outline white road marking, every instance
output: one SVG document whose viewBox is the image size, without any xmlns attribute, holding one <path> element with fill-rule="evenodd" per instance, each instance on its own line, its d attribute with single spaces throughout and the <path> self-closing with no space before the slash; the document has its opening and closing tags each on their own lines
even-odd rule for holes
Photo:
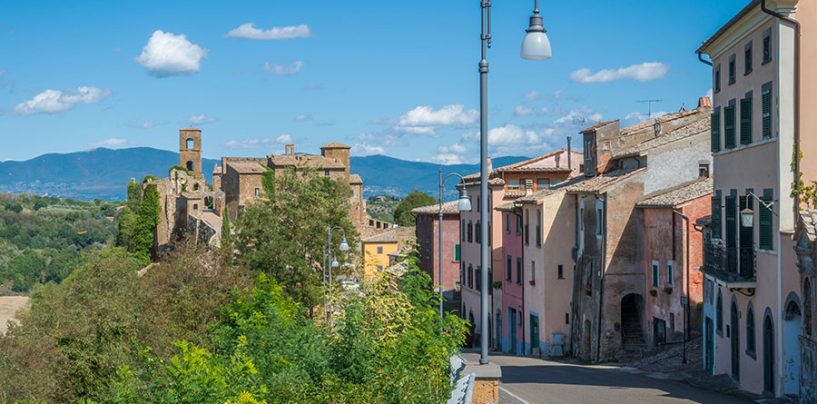
<svg viewBox="0 0 817 404">
<path fill-rule="evenodd" d="M 509 395 L 523 404 L 531 404 L 526 400 L 525 400 L 513 393 L 507 389 L 500 385 L 499 390 L 504 392 Z"/>
</svg>

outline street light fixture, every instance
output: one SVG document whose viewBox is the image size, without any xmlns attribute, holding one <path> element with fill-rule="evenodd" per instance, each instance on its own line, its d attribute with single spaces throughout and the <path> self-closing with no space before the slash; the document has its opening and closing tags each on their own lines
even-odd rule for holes
<svg viewBox="0 0 817 404">
<path fill-rule="evenodd" d="M 438 221 L 438 256 L 439 292 L 440 298 L 439 307 L 441 324 L 444 317 L 444 310 L 443 305 L 444 295 L 443 288 L 444 284 L 443 277 L 443 214 L 444 184 L 445 180 L 452 176 L 459 177 L 460 181 L 459 192 L 459 196 L 457 206 L 459 212 L 466 212 L 471 211 L 471 203 L 464 185 L 464 180 L 463 176 L 457 173 L 450 173 L 445 176 L 442 173 L 442 167 L 439 167 L 438 173 L 439 177 L 439 198 Z"/>
<path fill-rule="evenodd" d="M 753 227 L 754 221 L 754 212 L 751 208 L 750 210 L 748 202 L 750 196 L 755 199 L 765 208 L 769 210 L 772 214 L 777 215 L 772 208 L 775 202 L 767 202 L 763 200 L 756 195 L 752 192 L 746 192 L 748 193 L 743 197 L 746 198 L 746 208 L 740 211 L 740 218 L 742 227 Z"/>
<path fill-rule="evenodd" d="M 327 320 L 329 320 L 331 315 L 330 311 L 327 305 L 327 284 L 330 288 L 332 284 L 332 268 L 338 268 L 340 265 L 333 251 L 333 230 L 340 230 L 343 237 L 339 246 L 340 251 L 345 252 L 350 249 L 344 229 L 339 226 L 330 226 L 327 227 L 327 244 L 324 253 L 323 292 L 323 302 Z"/>
<path fill-rule="evenodd" d="M 489 218 L 488 185 L 489 174 L 488 169 L 488 79 L 489 65 L 487 59 L 487 49 L 491 46 L 490 17 L 491 0 L 480 0 L 482 10 L 481 17 L 481 59 L 479 63 L 480 81 L 480 204 L 480 220 L 483 224 L 480 229 L 480 237 L 483 241 L 480 246 L 480 258 L 481 296 L 480 301 L 481 313 L 481 335 L 480 364 L 488 364 L 488 336 L 490 331 L 488 325 L 489 312 L 488 305 L 488 297 L 489 287 L 488 270 L 491 263 L 488 239 Z M 521 50 L 521 57 L 530 60 L 545 60 L 551 57 L 551 48 L 538 9 L 538 0 L 534 0 L 534 12 L 530 19 L 530 23 Z"/>
<path fill-rule="evenodd" d="M 340 251 L 345 252 L 347 252 L 350 248 L 346 238 L 345 235 L 344 235 L 342 240 L 339 246 Z"/>
</svg>

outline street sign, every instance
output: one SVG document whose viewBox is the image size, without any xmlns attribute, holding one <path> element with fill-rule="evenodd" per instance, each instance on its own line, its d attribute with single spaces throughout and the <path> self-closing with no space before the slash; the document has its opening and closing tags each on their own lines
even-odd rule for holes
<svg viewBox="0 0 817 404">
<path fill-rule="evenodd" d="M 686 296 L 682 296 L 681 299 L 681 304 L 684 305 L 688 305 L 689 303 L 689 298 Z"/>
</svg>

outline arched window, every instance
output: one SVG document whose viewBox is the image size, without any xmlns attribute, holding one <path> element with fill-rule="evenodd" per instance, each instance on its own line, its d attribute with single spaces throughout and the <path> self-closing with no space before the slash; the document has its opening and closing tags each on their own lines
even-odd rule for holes
<svg viewBox="0 0 817 404">
<path fill-rule="evenodd" d="M 722 335 L 723 331 L 723 311 L 722 294 L 720 290 L 718 290 L 716 305 L 716 329 L 718 333 Z"/>
<path fill-rule="evenodd" d="M 747 353 L 755 354 L 756 350 L 755 323 L 755 320 L 753 308 L 751 302 L 750 302 L 747 309 L 746 330 L 746 349 Z"/>
<path fill-rule="evenodd" d="M 805 331 L 806 335 L 811 336 L 813 332 L 812 329 L 812 293 L 810 283 L 810 279 L 806 278 L 804 282 L 803 293 L 803 307 L 804 311 L 803 320 L 803 328 Z"/>
<path fill-rule="evenodd" d="M 200 185 L 199 183 L 195 183 L 193 186 L 194 191 L 198 191 L 200 189 Z"/>
<path fill-rule="evenodd" d="M 186 166 L 187 170 L 192 171 L 194 171 L 194 163 L 192 161 L 188 161 L 186 164 Z"/>
<path fill-rule="evenodd" d="M 194 149 L 194 139 L 190 138 L 189 137 L 186 141 L 186 146 L 187 150 L 191 150 Z"/>
</svg>

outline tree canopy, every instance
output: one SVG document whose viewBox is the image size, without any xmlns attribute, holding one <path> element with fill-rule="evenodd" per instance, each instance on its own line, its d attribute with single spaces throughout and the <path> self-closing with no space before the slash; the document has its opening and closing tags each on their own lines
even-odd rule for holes
<svg viewBox="0 0 817 404">
<path fill-rule="evenodd" d="M 405 227 L 414 226 L 416 222 L 414 214 L 411 211 L 416 208 L 431 205 L 437 203 L 436 199 L 425 193 L 415 190 L 405 197 L 396 207 L 394 213 L 395 222 L 399 225 Z"/>
</svg>

